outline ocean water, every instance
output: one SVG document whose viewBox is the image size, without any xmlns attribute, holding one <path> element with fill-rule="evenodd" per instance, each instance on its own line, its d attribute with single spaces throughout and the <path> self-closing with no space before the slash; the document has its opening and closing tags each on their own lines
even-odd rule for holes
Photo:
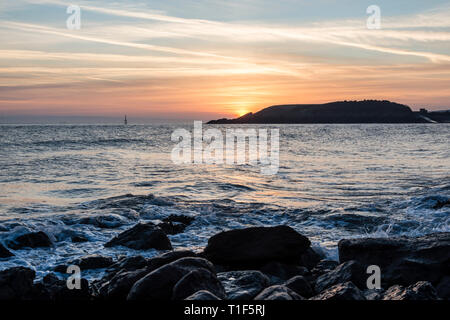
<svg viewBox="0 0 450 320">
<path fill-rule="evenodd" d="M 103 248 L 104 243 L 120 232 L 141 221 L 158 221 L 172 214 L 193 216 L 195 220 L 183 233 L 170 236 L 174 248 L 200 250 L 211 236 L 223 230 L 253 226 L 289 225 L 310 238 L 315 248 L 331 258 L 337 259 L 337 242 L 342 238 L 374 236 L 418 235 L 449 230 L 450 196 L 450 124 L 428 124 L 300 125 L 258 126 L 280 129 L 280 171 L 274 176 L 261 175 L 259 167 L 244 165 L 174 165 L 170 156 L 174 144 L 170 138 L 173 131 L 181 127 L 192 131 L 193 123 L 118 126 L 110 125 L 0 125 L 0 242 L 4 242 L 21 233 L 41 230 L 49 234 L 55 245 L 51 248 L 15 250 L 13 258 L 0 260 L 0 270 L 17 265 L 33 267 L 41 277 L 58 265 L 84 255 L 96 253 L 112 256 L 140 254 L 151 256 L 159 253 L 154 250 L 142 252 L 119 247 Z M 88 238 L 88 242 L 72 243 L 71 238 L 76 235 Z M 101 277 L 101 269 L 82 276 Z M 254 125 L 240 125 L 239 128 L 258 127 Z"/>
</svg>

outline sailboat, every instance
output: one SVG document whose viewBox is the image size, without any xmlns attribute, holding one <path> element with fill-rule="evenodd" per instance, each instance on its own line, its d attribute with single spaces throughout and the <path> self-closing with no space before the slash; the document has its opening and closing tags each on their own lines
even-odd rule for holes
<svg viewBox="0 0 450 320">
<path fill-rule="evenodd" d="M 126 114 L 124 120 L 124 125 L 127 125 L 128 123 Z"/>
</svg>

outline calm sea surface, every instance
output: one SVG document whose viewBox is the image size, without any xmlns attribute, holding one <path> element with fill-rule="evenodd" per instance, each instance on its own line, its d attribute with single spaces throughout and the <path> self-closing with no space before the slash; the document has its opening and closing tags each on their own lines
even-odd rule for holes
<svg viewBox="0 0 450 320">
<path fill-rule="evenodd" d="M 0 241 L 4 242 L 20 233 L 39 230 L 47 232 L 55 243 L 52 249 L 22 250 L 14 251 L 15 257 L 0 261 L 0 270 L 15 265 L 32 266 L 42 276 L 56 265 L 86 254 L 97 253 L 113 256 L 139 253 L 122 248 L 103 248 L 103 244 L 116 234 L 140 221 L 157 221 L 171 214 L 185 214 L 196 218 L 183 234 L 169 236 L 175 248 L 201 248 L 210 236 L 222 230 L 250 226 L 287 224 L 309 237 L 316 247 L 336 259 L 336 242 L 345 237 L 408 235 L 416 235 L 449 230 L 450 206 L 441 206 L 450 200 L 450 124 L 352 125 L 297 125 L 261 126 L 257 128 L 280 128 L 280 167 L 277 175 L 263 176 L 259 167 L 222 165 L 173 165 L 170 155 L 174 144 L 170 138 L 173 131 L 180 127 L 192 130 L 193 124 L 176 124 L 111 126 L 105 125 L 54 125 L 0 126 Z M 72 243 L 71 239 L 76 234 L 90 240 L 83 243 Z M 143 254 L 150 256 L 157 253 L 151 250 Z M 242 124 L 239 128 L 256 127 Z M 151 194 L 155 197 L 138 197 Z M 129 194 L 135 195 L 109 199 Z"/>
</svg>

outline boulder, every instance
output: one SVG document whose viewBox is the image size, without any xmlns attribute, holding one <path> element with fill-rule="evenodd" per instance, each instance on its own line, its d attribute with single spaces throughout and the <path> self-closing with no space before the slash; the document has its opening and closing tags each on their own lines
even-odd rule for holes
<svg viewBox="0 0 450 320">
<path fill-rule="evenodd" d="M 400 285 L 396 285 L 391 287 L 386 291 L 384 295 L 383 300 L 409 300 L 407 301 L 416 300 L 439 300 L 437 293 L 435 289 L 431 283 L 426 281 L 420 281 L 415 284 L 407 287 L 406 288 Z"/>
<path fill-rule="evenodd" d="M 49 237 L 45 232 L 39 231 L 37 232 L 33 232 L 22 234 L 7 242 L 8 247 L 12 249 L 17 250 L 25 248 L 52 247 L 52 242 Z"/>
<path fill-rule="evenodd" d="M 75 260 L 68 264 L 71 265 L 77 265 L 79 266 L 81 270 L 95 269 L 106 268 L 110 266 L 113 262 L 113 260 L 111 257 L 103 256 L 96 254 L 91 254 L 93 255 L 88 255 Z"/>
<path fill-rule="evenodd" d="M 368 276 L 363 266 L 359 263 L 355 261 L 348 261 L 344 263 L 339 265 L 333 270 L 318 277 L 316 281 L 315 287 L 315 291 L 318 293 L 337 284 L 351 281 L 352 283 L 357 285 L 361 289 L 366 287 L 366 281 Z"/>
<path fill-rule="evenodd" d="M 138 250 L 156 249 L 159 250 L 171 250 L 172 246 L 169 239 L 162 229 L 150 223 L 139 223 L 131 228 L 121 233 L 105 244 L 105 247 L 119 246 L 123 246 Z"/>
<path fill-rule="evenodd" d="M 450 276 L 447 276 L 443 278 L 436 287 L 437 292 L 439 297 L 446 300 L 450 300 Z"/>
<path fill-rule="evenodd" d="M 222 300 L 210 292 L 205 290 L 201 290 L 197 292 L 186 298 L 185 300 L 192 300 L 207 301 L 211 301 Z"/>
<path fill-rule="evenodd" d="M 173 289 L 172 300 L 182 300 L 201 290 L 206 290 L 218 297 L 222 299 L 226 298 L 225 290 L 222 284 L 218 279 L 215 273 L 202 268 L 200 269 L 193 270 L 187 274 L 177 282 Z"/>
<path fill-rule="evenodd" d="M 33 288 L 33 283 L 35 276 L 35 271 L 24 267 L 15 267 L 1 271 L 0 272 L 0 300 L 20 300 L 27 299 L 31 293 Z"/>
<path fill-rule="evenodd" d="M 364 297 L 365 295 L 366 300 L 382 300 L 384 296 L 384 292 L 385 293 L 383 289 L 367 289 L 363 291 Z"/>
<path fill-rule="evenodd" d="M 316 264 L 316 265 L 311 271 L 311 273 L 315 275 L 317 277 L 321 275 L 329 272 L 335 269 L 339 264 L 337 261 L 331 260 L 321 260 L 320 262 Z"/>
<path fill-rule="evenodd" d="M 123 269 L 117 272 L 113 272 L 109 278 L 110 279 L 103 279 L 93 284 L 96 289 L 96 294 L 98 298 L 105 299 L 125 300 L 134 284 L 150 272 L 147 268 L 143 268 L 130 271 Z"/>
<path fill-rule="evenodd" d="M 300 275 L 305 275 L 309 273 L 308 269 L 302 266 L 295 265 L 282 263 L 278 262 L 271 262 L 262 266 L 259 270 L 271 278 L 272 283 L 277 283 L 283 282 L 295 276 Z"/>
<path fill-rule="evenodd" d="M 134 284 L 129 293 L 127 299 L 130 300 L 168 300 L 172 298 L 173 290 L 174 286 L 178 283 L 178 281 L 190 272 L 202 268 L 214 273 L 214 266 L 208 261 L 201 258 L 196 258 L 188 257 L 186 258 L 182 258 L 168 264 L 166 264 L 151 272 L 142 278 Z"/>
<path fill-rule="evenodd" d="M 254 300 L 304 300 L 303 297 L 302 297 L 288 287 L 281 285 L 275 285 L 265 289 L 259 294 L 256 296 Z"/>
<path fill-rule="evenodd" d="M 287 281 L 284 285 L 303 297 L 308 298 L 312 297 L 314 294 L 314 292 L 311 286 L 307 280 L 304 276 L 295 276 Z"/>
<path fill-rule="evenodd" d="M 173 235 L 181 233 L 183 233 L 186 227 L 186 225 L 179 223 L 167 222 L 164 222 L 157 224 L 157 226 L 162 229 L 165 233 L 169 235 Z"/>
<path fill-rule="evenodd" d="M 382 274 L 381 280 L 383 287 L 388 287 L 394 285 L 402 285 L 406 286 L 421 281 L 425 280 L 437 285 L 442 278 L 449 276 L 450 264 L 450 233 L 437 233 L 415 238 L 405 237 L 385 238 L 347 239 L 340 241 L 338 246 L 340 261 L 345 262 L 354 259 L 366 267 L 370 265 L 376 265 L 380 267 Z"/>
<path fill-rule="evenodd" d="M 218 278 L 222 283 L 224 285 L 228 300 L 251 300 L 259 294 L 262 290 L 270 285 L 270 281 L 268 277 L 259 271 L 253 270 L 248 270 L 244 271 L 232 271 L 228 272 L 218 273 Z"/>
<path fill-rule="evenodd" d="M 0 243 L 0 258 L 8 258 L 10 257 L 15 255 L 12 253 Z"/>
<path fill-rule="evenodd" d="M 132 271 L 146 267 L 148 264 L 148 260 L 142 256 L 138 255 L 136 256 L 124 257 L 120 257 L 117 261 L 108 267 L 109 270 L 118 271 L 124 269 L 127 271 Z"/>
<path fill-rule="evenodd" d="M 53 274 L 49 274 L 40 282 L 34 285 L 32 299 L 35 300 L 67 301 L 75 301 L 80 300 L 87 301 L 91 299 L 91 294 L 88 281 L 85 279 L 80 279 L 80 289 L 68 289 L 66 280 L 60 280 L 57 276 Z"/>
<path fill-rule="evenodd" d="M 351 282 L 346 282 L 344 283 L 340 283 L 333 286 L 329 288 L 317 295 L 309 300 L 329 300 L 333 301 L 352 300 L 366 300 L 364 294 Z"/>
<path fill-rule="evenodd" d="M 307 237 L 300 234 L 293 229 L 287 226 L 277 226 L 275 227 L 253 227 L 222 232 L 210 238 L 204 252 L 206 258 L 216 264 L 230 265 L 243 268 L 259 266 L 272 261 L 276 261 L 288 263 L 298 263 L 301 255 L 310 247 L 310 242 Z"/>
</svg>

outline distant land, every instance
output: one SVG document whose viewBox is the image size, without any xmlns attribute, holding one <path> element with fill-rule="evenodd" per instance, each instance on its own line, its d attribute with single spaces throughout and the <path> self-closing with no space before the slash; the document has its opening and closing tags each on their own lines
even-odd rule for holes
<svg viewBox="0 0 450 320">
<path fill-rule="evenodd" d="M 450 110 L 429 112 L 423 108 L 418 112 L 413 112 L 409 106 L 384 100 L 364 100 L 362 101 L 341 101 L 322 104 L 307 104 L 277 105 L 266 108 L 254 113 L 249 113 L 243 116 L 233 119 L 221 119 L 208 121 L 208 124 L 278 124 L 282 123 L 297 124 L 320 123 L 450 123 Z"/>
</svg>

